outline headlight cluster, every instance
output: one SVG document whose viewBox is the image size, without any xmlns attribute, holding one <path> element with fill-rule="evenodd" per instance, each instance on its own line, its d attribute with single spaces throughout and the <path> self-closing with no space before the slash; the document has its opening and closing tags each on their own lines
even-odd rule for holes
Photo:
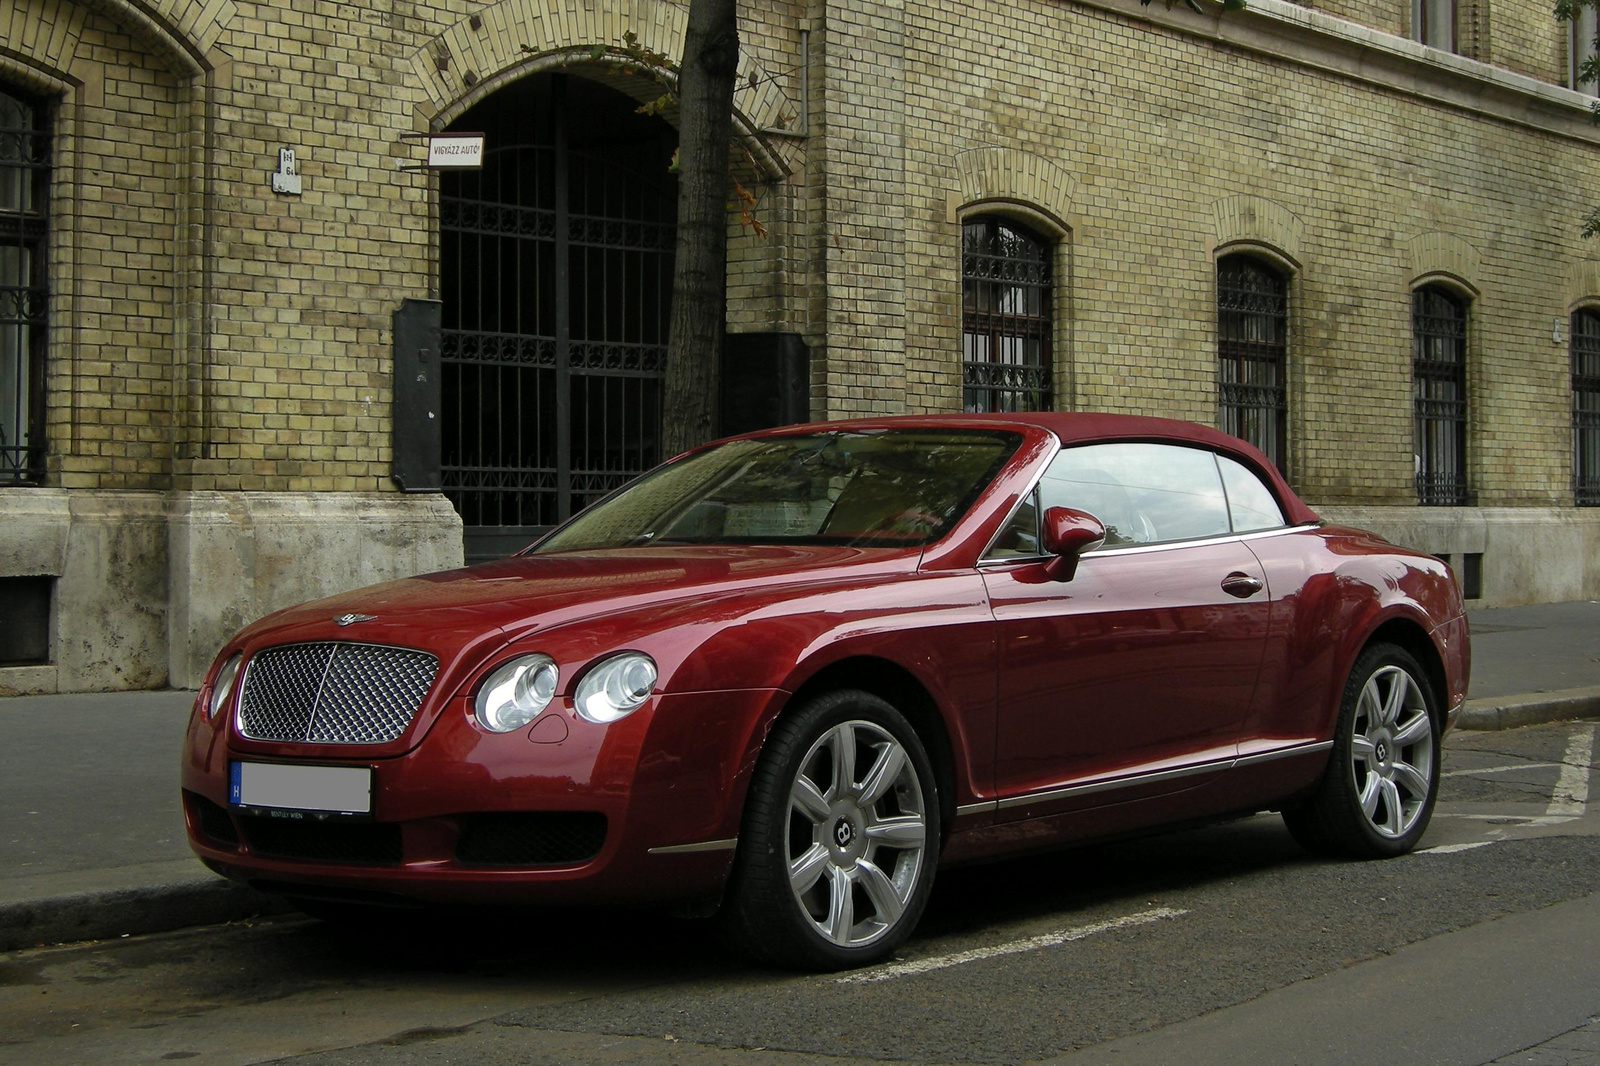
<svg viewBox="0 0 1600 1066">
<path fill-rule="evenodd" d="M 227 703 L 242 662 L 242 654 L 237 652 L 228 658 L 219 671 L 213 684 L 209 700 L 205 709 L 207 720 L 214 720 L 221 714 Z"/>
<path fill-rule="evenodd" d="M 594 723 L 609 723 L 624 717 L 638 707 L 650 696 L 657 679 L 657 669 L 652 659 L 643 654 L 630 652 L 617 655 L 603 661 L 589 671 L 579 685 L 574 698 L 575 710 L 581 718 Z"/>
<path fill-rule="evenodd" d="M 559 669 L 552 659 L 542 653 L 514 659 L 496 669 L 481 685 L 475 703 L 475 713 L 480 725 L 493 732 L 508 732 L 527 724 L 540 714 L 554 697 L 559 679 Z"/>
<path fill-rule="evenodd" d="M 474 703 L 474 714 L 481 727 L 493 732 L 510 732 L 533 721 L 549 705 L 558 690 L 559 668 L 552 658 L 542 654 L 530 654 L 509 661 L 494 670 L 479 687 Z M 656 665 L 649 656 L 636 652 L 624 652 L 601 661 L 583 676 L 574 695 L 575 712 L 584 720 L 600 724 L 618 721 L 642 705 L 649 698 L 658 677 Z"/>
</svg>

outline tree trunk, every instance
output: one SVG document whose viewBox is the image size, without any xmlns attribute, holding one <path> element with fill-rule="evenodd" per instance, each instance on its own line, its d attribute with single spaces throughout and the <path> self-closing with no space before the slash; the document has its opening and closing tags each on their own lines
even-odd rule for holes
<svg viewBox="0 0 1600 1066">
<path fill-rule="evenodd" d="M 680 117 L 678 225 L 663 403 L 663 449 L 667 458 L 714 437 L 716 428 L 720 359 L 725 322 L 728 203 L 732 101 L 737 69 L 739 43 L 735 0 L 690 0 L 686 40 L 678 87 Z"/>
</svg>

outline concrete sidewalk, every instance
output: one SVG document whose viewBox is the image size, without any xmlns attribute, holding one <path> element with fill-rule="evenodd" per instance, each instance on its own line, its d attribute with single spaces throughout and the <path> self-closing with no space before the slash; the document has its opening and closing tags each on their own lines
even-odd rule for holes
<svg viewBox="0 0 1600 1066">
<path fill-rule="evenodd" d="M 185 841 L 177 780 L 180 747 L 193 694 L 182 691 L 0 698 L 0 952 L 43 943 L 115 937 L 233 919 L 284 908 L 279 901 L 214 876 L 192 856 Z M 1473 679 L 1463 728 L 1494 729 L 1600 714 L 1600 601 L 1473 611 Z"/>
</svg>

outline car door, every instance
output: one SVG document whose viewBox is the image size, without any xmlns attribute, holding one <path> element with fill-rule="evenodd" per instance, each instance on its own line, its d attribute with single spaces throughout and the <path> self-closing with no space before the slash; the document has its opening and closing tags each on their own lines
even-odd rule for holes
<svg viewBox="0 0 1600 1066">
<path fill-rule="evenodd" d="M 998 632 L 998 699 L 996 785 L 1001 818 L 1046 815 L 1190 788 L 1229 768 L 1256 689 L 1271 612 L 1263 567 L 1233 531 L 1214 452 L 1169 444 L 1134 442 L 1071 447 L 1058 454 L 1033 495 L 984 561 L 983 572 Z M 1072 506 L 1095 515 L 1108 529 L 1105 545 L 1084 555 L 1070 581 L 1053 581 L 1028 539 L 1029 506 L 1039 513 L 1052 506 Z"/>
</svg>

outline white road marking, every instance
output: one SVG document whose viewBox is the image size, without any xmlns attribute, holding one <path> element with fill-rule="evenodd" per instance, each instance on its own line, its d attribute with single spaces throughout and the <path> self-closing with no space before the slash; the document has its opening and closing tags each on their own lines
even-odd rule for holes
<svg viewBox="0 0 1600 1066">
<path fill-rule="evenodd" d="M 1442 776 L 1447 778 L 1467 775 L 1488 774 L 1500 773 L 1526 769 L 1549 768 L 1561 765 L 1556 763 L 1540 762 L 1536 763 L 1523 763 L 1485 768 L 1460 770 L 1446 773 Z"/>
<path fill-rule="evenodd" d="M 1518 827 L 1559 825 L 1575 820 L 1575 815 L 1559 816 L 1522 816 L 1502 814 L 1478 814 L 1447 812 L 1435 812 L 1432 817 L 1436 819 L 1447 818 L 1481 821 Z"/>
<path fill-rule="evenodd" d="M 1546 812 L 1547 816 L 1581 817 L 1585 813 L 1589 792 L 1589 781 L 1596 728 L 1594 723 L 1575 731 L 1570 740 L 1563 758 L 1561 772 L 1552 795 L 1552 800 Z"/>
<path fill-rule="evenodd" d="M 1057 946 L 1104 932 L 1133 927 L 1185 915 L 1189 911 L 1169 908 L 1157 908 L 1149 911 L 993 946 L 878 968 L 835 979 L 837 983 L 871 983 L 934 971 L 992 958 Z"/>
<path fill-rule="evenodd" d="M 1496 843 L 1496 841 L 1478 841 L 1472 842 L 1443 845 L 1419 850 L 1418 854 L 1452 854 L 1470 850 Z"/>
</svg>

